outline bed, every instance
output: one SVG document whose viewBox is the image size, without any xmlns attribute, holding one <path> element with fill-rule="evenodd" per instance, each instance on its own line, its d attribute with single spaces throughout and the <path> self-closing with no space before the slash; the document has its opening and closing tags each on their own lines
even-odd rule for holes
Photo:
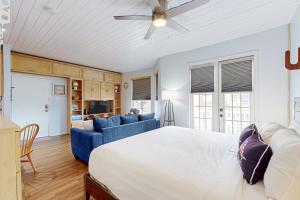
<svg viewBox="0 0 300 200">
<path fill-rule="evenodd" d="M 245 181 L 237 159 L 238 137 L 227 134 L 208 132 L 202 132 L 192 129 L 176 127 L 165 127 L 104 145 L 93 150 L 90 157 L 89 166 L 89 172 L 86 176 L 86 196 L 88 200 L 90 195 L 97 199 L 106 200 L 114 200 L 118 199 L 123 200 L 180 200 L 184 199 L 195 200 L 266 200 L 264 185 L 260 182 L 254 185 L 250 185 Z"/>
</svg>

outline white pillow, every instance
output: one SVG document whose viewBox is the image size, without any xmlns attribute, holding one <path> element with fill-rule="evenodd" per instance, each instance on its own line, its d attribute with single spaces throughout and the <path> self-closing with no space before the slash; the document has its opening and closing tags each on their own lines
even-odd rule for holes
<svg viewBox="0 0 300 200">
<path fill-rule="evenodd" d="M 294 129 L 296 131 L 299 136 L 300 136 L 300 123 L 296 121 L 292 121 L 290 124 L 289 128 L 292 129 Z"/>
<path fill-rule="evenodd" d="M 290 129 L 280 129 L 275 133 L 271 139 L 270 144 L 273 151 L 273 156 L 272 156 L 264 176 L 264 180 L 265 190 L 267 196 L 277 200 L 300 200 L 300 137 L 296 134 L 294 130 Z"/>
<path fill-rule="evenodd" d="M 84 131 L 85 130 L 93 131 L 94 129 L 93 124 L 93 120 L 87 120 L 83 122 Z"/>
<path fill-rule="evenodd" d="M 284 128 L 283 126 L 275 122 L 269 122 L 271 123 L 267 123 L 262 126 L 258 131 L 262 138 L 265 143 L 269 144 L 270 142 L 270 140 L 274 133 L 278 131 L 279 130 Z"/>
</svg>

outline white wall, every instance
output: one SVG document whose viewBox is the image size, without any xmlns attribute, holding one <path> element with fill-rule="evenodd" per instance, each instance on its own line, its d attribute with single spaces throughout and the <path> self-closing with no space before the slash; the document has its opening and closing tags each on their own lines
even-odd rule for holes
<svg viewBox="0 0 300 200">
<path fill-rule="evenodd" d="M 28 76 L 26 77 L 41 78 L 49 81 L 49 86 L 48 90 L 49 96 L 49 113 L 48 111 L 49 117 L 49 136 L 53 136 L 67 133 L 67 95 L 63 96 L 53 95 L 53 86 L 54 84 L 59 85 L 65 85 L 67 88 L 67 80 L 63 78 L 46 76 L 35 75 L 18 73 L 12 73 L 13 75 L 22 76 L 20 77 Z M 26 113 L 24 113 L 24 117 L 26 117 Z M 23 83 L 26 84 L 26 82 Z"/>
<path fill-rule="evenodd" d="M 300 7 L 299 7 L 291 23 L 291 62 L 293 63 L 297 63 L 298 61 L 298 47 L 300 47 Z M 291 74 L 291 100 L 291 119 L 293 119 L 293 101 L 294 97 L 300 97 L 300 70 L 295 70 L 290 72 Z"/>
<path fill-rule="evenodd" d="M 4 85 L 3 108 L 3 114 L 6 118 L 11 119 L 11 46 L 6 44 L 3 44 L 3 76 L 4 80 L 3 81 Z"/>
<path fill-rule="evenodd" d="M 208 60 L 250 52 L 256 52 L 257 65 L 255 67 L 255 81 L 254 85 L 255 93 L 255 122 L 259 125 L 266 122 L 275 121 L 284 125 L 288 125 L 288 73 L 284 66 L 284 53 L 287 48 L 288 40 L 288 26 L 283 26 L 278 28 L 253 35 L 198 49 L 165 57 L 161 58 L 160 62 L 161 88 L 169 90 L 176 90 L 180 99 L 176 101 L 174 106 L 176 125 L 187 127 L 189 126 L 189 90 L 189 63 L 199 62 Z"/>
</svg>

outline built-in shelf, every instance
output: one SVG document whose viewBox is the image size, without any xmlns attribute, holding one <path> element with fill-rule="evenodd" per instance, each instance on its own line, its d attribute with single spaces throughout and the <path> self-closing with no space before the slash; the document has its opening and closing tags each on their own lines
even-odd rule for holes
<svg viewBox="0 0 300 200">
<path fill-rule="evenodd" d="M 120 107 L 121 99 L 121 84 L 114 84 L 114 102 L 113 106 L 114 110 L 114 114 L 121 114 L 121 105 Z"/>
<path fill-rule="evenodd" d="M 83 98 L 82 92 L 83 86 L 82 80 L 72 79 L 71 82 L 70 86 L 71 88 L 71 109 L 71 120 L 72 122 L 75 116 L 76 118 L 79 114 L 80 115 L 82 116 L 81 119 L 83 119 Z"/>
</svg>

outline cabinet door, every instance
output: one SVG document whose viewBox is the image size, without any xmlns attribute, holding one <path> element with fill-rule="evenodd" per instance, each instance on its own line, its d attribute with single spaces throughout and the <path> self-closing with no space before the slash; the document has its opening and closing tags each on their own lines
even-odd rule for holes
<svg viewBox="0 0 300 200">
<path fill-rule="evenodd" d="M 92 84 L 93 86 L 92 82 L 94 81 L 86 80 L 84 82 L 84 99 L 87 100 L 92 100 Z"/>
<path fill-rule="evenodd" d="M 93 82 L 92 87 L 92 94 L 93 100 L 100 100 L 100 82 L 98 81 L 91 81 Z"/>
<path fill-rule="evenodd" d="M 81 76 L 81 68 L 75 66 L 62 64 L 57 63 L 53 63 L 53 75 L 61 76 L 66 77 L 80 78 Z"/>
<path fill-rule="evenodd" d="M 94 80 L 103 81 L 103 72 L 98 70 L 88 69 L 83 69 L 83 79 L 88 80 Z"/>
<path fill-rule="evenodd" d="M 17 198 L 17 183 L 16 185 L 17 178 L 16 171 L 17 173 L 16 164 L 16 157 L 15 138 L 15 134 L 11 131 L 8 129 L 6 129 L 7 133 L 3 133 L 3 130 L 0 134 L 0 144 L 1 148 L 0 155 L 1 160 L 0 171 L 1 178 L 0 179 L 0 195 L 1 199 L 10 200 L 16 200 Z"/>
<path fill-rule="evenodd" d="M 102 82 L 101 85 L 101 99 L 104 100 L 112 100 L 114 97 L 114 91 L 113 88 L 114 90 L 113 86 L 114 87 L 113 83 L 106 82 Z"/>
<path fill-rule="evenodd" d="M 100 83 L 99 81 L 85 80 L 84 89 L 84 94 L 85 100 L 99 100 L 100 98 Z"/>
<path fill-rule="evenodd" d="M 12 71 L 19 72 L 29 73 L 38 74 L 51 74 L 51 63 L 47 61 L 41 60 L 43 59 L 33 58 L 28 56 L 14 55 L 14 53 L 11 57 L 11 67 Z"/>
<path fill-rule="evenodd" d="M 113 73 L 106 72 L 105 74 L 104 72 L 104 78 L 105 82 L 109 82 L 116 83 L 120 84 L 122 80 L 122 78 L 121 74 Z"/>
</svg>

